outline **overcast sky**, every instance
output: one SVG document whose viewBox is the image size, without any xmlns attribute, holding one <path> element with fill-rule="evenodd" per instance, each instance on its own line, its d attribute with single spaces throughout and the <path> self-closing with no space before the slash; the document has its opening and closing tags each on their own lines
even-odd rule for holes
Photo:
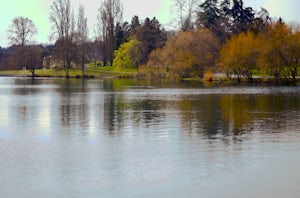
<svg viewBox="0 0 300 198">
<path fill-rule="evenodd" d="M 29 17 L 36 25 L 39 31 L 36 39 L 38 43 L 50 43 L 48 38 L 51 31 L 51 25 L 49 22 L 49 8 L 53 0 L 5 0 L 1 1 L 0 12 L 0 46 L 5 47 L 8 45 L 7 36 L 7 30 L 13 18 L 17 16 Z M 170 22 L 169 10 L 172 0 L 151 0 L 147 1 L 139 0 L 122 0 L 124 7 L 124 20 L 130 21 L 133 15 L 137 15 L 142 19 L 149 17 L 151 18 L 156 16 L 161 23 L 166 24 Z M 299 11 L 300 5 L 300 0 L 244 0 L 246 6 L 250 6 L 256 9 L 263 7 L 269 11 L 272 17 L 282 17 L 285 21 L 290 22 L 292 21 L 300 23 L 300 15 Z M 74 10 L 77 11 L 79 3 L 82 3 L 85 7 L 89 25 L 91 30 L 90 31 L 91 37 L 93 33 L 93 28 L 96 23 L 97 10 L 100 6 L 101 0 L 71 0 Z"/>
</svg>

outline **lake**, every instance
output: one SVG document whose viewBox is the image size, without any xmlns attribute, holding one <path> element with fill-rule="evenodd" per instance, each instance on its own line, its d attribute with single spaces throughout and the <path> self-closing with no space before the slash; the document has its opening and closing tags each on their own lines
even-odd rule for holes
<svg viewBox="0 0 300 198">
<path fill-rule="evenodd" d="M 85 197 L 89 198 L 124 197 L 132 198 L 173 197 L 214 197 L 231 198 L 235 197 L 296 198 L 300 197 L 300 86 L 273 86 L 213 85 L 194 82 L 183 82 L 175 84 L 159 82 L 141 82 L 130 79 L 93 79 L 85 80 L 77 79 L 43 78 L 34 80 L 24 78 L 0 77 L 0 197 L 61 197 Z"/>
</svg>

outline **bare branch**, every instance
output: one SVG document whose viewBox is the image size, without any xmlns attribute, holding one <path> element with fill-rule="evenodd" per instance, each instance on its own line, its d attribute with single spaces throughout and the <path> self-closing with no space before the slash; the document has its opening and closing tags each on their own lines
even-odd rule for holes
<svg viewBox="0 0 300 198">
<path fill-rule="evenodd" d="M 33 38 L 37 33 L 38 32 L 36 27 L 32 20 L 20 16 L 13 19 L 12 23 L 9 27 L 8 31 L 7 32 L 9 36 L 8 37 L 9 41 L 10 39 L 10 44 L 22 45 L 24 46 L 33 42 Z"/>
<path fill-rule="evenodd" d="M 173 25 L 178 27 L 178 26 L 183 30 L 187 30 L 187 31 L 192 28 L 194 23 L 196 19 L 196 10 L 200 2 L 200 0 L 173 0 L 173 3 L 171 9 L 171 13 L 170 13 L 173 17 L 172 21 Z"/>
<path fill-rule="evenodd" d="M 113 60 L 113 53 L 115 49 L 116 45 L 115 32 L 116 25 L 121 22 L 122 22 L 123 14 L 123 6 L 120 0 L 105 0 L 101 5 L 99 10 L 98 17 L 98 28 L 99 38 L 102 40 L 104 49 L 102 49 L 103 53 L 104 64 L 106 64 L 106 60 L 110 61 L 111 64 Z"/>
</svg>

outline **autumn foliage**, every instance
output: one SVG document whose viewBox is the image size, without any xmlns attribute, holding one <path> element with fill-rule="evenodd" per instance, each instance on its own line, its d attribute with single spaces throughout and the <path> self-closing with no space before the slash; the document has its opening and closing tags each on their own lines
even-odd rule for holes
<svg viewBox="0 0 300 198">
<path fill-rule="evenodd" d="M 220 51 L 220 58 L 219 60 L 221 69 L 226 72 L 226 73 L 230 78 L 233 74 L 240 82 L 243 76 L 247 76 L 249 80 L 253 80 L 252 79 L 253 70 L 257 68 L 257 61 L 259 53 L 258 39 L 256 37 L 253 32 L 249 31 L 245 33 L 241 33 L 237 35 L 233 35 L 230 40 L 223 45 Z"/>
<path fill-rule="evenodd" d="M 259 59 L 261 68 L 266 70 L 266 72 L 274 77 L 276 81 L 282 79 L 288 80 L 292 78 L 291 80 L 296 81 L 297 70 L 300 66 L 300 34 L 299 29 L 288 26 L 280 20 L 275 23 L 271 24 L 266 32 L 262 32 L 258 37 L 260 44 L 260 55 Z"/>
<path fill-rule="evenodd" d="M 76 22 L 70 0 L 55 0 L 50 7 L 50 21 L 52 22 L 54 31 L 51 36 L 56 39 L 51 49 L 51 57 L 63 66 L 68 77 L 69 68 L 81 66 L 83 77 L 86 63 L 92 61 L 98 66 L 113 66 L 112 69 L 117 72 L 132 71 L 137 71 L 140 76 L 146 76 L 172 79 L 191 78 L 203 78 L 211 81 L 214 72 L 226 73 L 229 78 L 235 79 L 239 82 L 246 80 L 253 82 L 255 74 L 268 76 L 278 82 L 283 80 L 295 82 L 299 74 L 300 64 L 300 31 L 299 27 L 286 24 L 282 19 L 276 20 L 272 19 L 266 9 L 262 8 L 258 11 L 250 7 L 246 7 L 243 0 L 207 0 L 203 1 L 193 0 L 176 0 L 173 8 L 176 19 L 172 21 L 179 26 L 173 30 L 165 30 L 156 17 L 140 20 L 138 16 L 133 16 L 131 22 L 123 22 L 122 18 L 123 12 L 123 3 L 119 0 L 104 0 L 98 9 L 97 26 L 94 42 L 88 38 L 88 28 L 83 6 L 79 10 L 78 18 Z M 9 29 L 11 42 L 15 44 L 2 55 L 0 50 L 0 64 L 4 65 L 9 64 L 11 69 L 23 66 L 34 68 L 37 63 L 28 64 L 24 58 L 17 59 L 18 54 L 24 54 L 20 47 L 28 46 L 31 39 L 37 31 L 33 22 L 29 19 L 20 17 L 15 19 Z M 17 37 L 23 33 L 30 32 L 26 37 Z M 21 29 L 21 24 L 30 24 Z M 31 56 L 31 61 L 34 62 L 35 57 Z M 14 36 L 13 32 L 22 33 Z"/>
<path fill-rule="evenodd" d="M 252 80 L 252 75 L 254 70 L 259 70 L 266 74 L 274 77 L 275 81 L 283 80 L 289 80 L 296 81 L 296 77 L 300 63 L 300 33 L 298 29 L 286 25 L 279 19 L 276 23 L 271 23 L 266 30 L 261 32 L 257 35 L 250 31 L 246 33 L 241 33 L 237 35 L 233 35 L 229 41 L 223 45 L 220 54 L 220 64 L 223 70 L 224 70 L 229 74 L 234 74 L 239 81 L 245 74 L 249 80 Z"/>
<path fill-rule="evenodd" d="M 215 62 L 218 56 L 219 44 L 218 40 L 211 31 L 205 28 L 202 28 L 187 32 L 182 31 L 173 37 L 169 38 L 167 42 L 165 47 L 157 49 L 150 54 L 148 62 L 146 66 L 154 70 L 154 73 L 157 73 L 163 69 L 169 76 L 184 78 L 195 77 L 203 77 L 204 72 L 205 70 L 215 66 Z"/>
</svg>

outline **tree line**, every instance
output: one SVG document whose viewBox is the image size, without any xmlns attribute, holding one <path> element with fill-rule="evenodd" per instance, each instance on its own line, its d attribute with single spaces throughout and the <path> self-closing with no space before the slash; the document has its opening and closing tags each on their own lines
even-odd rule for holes
<svg viewBox="0 0 300 198">
<path fill-rule="evenodd" d="M 115 71 L 123 71 L 131 68 L 137 70 L 140 75 L 144 75 L 186 78 L 203 77 L 206 70 L 216 70 L 225 71 L 229 77 L 233 75 L 240 81 L 244 76 L 251 82 L 254 73 L 259 71 L 274 76 L 275 80 L 284 79 L 291 79 L 295 81 L 298 73 L 300 53 L 300 29 L 288 25 L 281 19 L 273 20 L 266 9 L 262 8 L 258 11 L 244 5 L 243 0 L 207 0 L 203 1 L 197 0 L 173 0 L 172 8 L 174 19 L 175 30 L 165 30 L 156 17 L 140 20 L 138 16 L 133 16 L 130 22 L 123 21 L 123 3 L 119 0 L 103 0 L 98 9 L 97 26 L 94 39 L 90 38 L 84 6 L 80 5 L 78 9 L 76 18 L 70 0 L 54 0 L 49 10 L 49 19 L 53 26 L 51 34 L 51 38 L 55 41 L 53 45 L 45 47 L 34 44 L 34 37 L 37 33 L 37 29 L 30 19 L 16 16 L 8 30 L 11 47 L 0 52 L 1 63 L 12 68 L 18 68 L 25 66 L 30 69 L 33 75 L 35 70 L 41 63 L 42 58 L 49 55 L 60 64 L 68 78 L 70 69 L 75 65 L 81 68 L 83 77 L 85 74 L 85 64 L 92 61 L 103 66 L 112 66 Z"/>
<path fill-rule="evenodd" d="M 261 10 L 257 11 L 250 7 L 245 7 L 243 0 L 225 0 L 221 1 L 213 0 L 207 0 L 199 5 L 194 21 L 187 17 L 188 23 L 183 23 L 180 31 L 168 39 L 165 46 L 152 51 L 149 57 L 147 64 L 143 66 L 145 74 L 156 75 L 171 77 L 188 78 L 203 77 L 205 71 L 225 71 L 228 77 L 235 77 L 239 83 L 245 77 L 249 82 L 253 82 L 253 74 L 258 73 L 262 73 L 273 77 L 276 82 L 281 81 L 296 81 L 299 74 L 300 64 L 300 28 L 295 25 L 287 25 L 281 17 L 277 20 L 273 20 L 266 9 L 261 8 Z"/>
</svg>

